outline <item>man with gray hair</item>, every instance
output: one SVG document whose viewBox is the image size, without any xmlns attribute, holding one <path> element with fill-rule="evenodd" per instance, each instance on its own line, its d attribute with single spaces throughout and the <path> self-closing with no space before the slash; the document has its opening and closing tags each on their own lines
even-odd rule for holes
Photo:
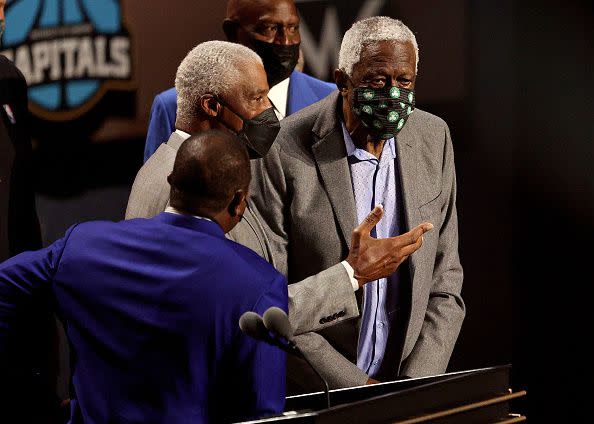
<svg viewBox="0 0 594 424">
<path fill-rule="evenodd" d="M 301 38 L 299 30 L 300 18 L 294 0 L 228 0 L 226 15 L 222 27 L 228 41 L 239 43 L 255 51 L 262 59 L 270 89 L 268 97 L 278 118 L 281 119 L 321 99 L 337 89 L 335 85 L 317 79 L 296 70 L 299 57 Z M 176 119 L 176 91 L 175 87 L 158 94 L 155 98 L 151 109 L 144 154 L 145 162 L 169 136 L 173 130 Z"/>
<path fill-rule="evenodd" d="M 128 203 L 126 218 L 150 218 L 164 211 L 168 205 L 170 188 L 166 178 L 173 167 L 175 155 L 182 143 L 192 135 L 211 129 L 219 129 L 239 134 L 254 159 L 266 155 L 279 130 L 278 120 L 267 97 L 268 91 L 267 77 L 260 57 L 246 46 L 222 41 L 210 41 L 200 44 L 190 51 L 179 66 L 175 81 L 178 97 L 176 127 L 168 142 L 161 145 L 139 171 L 134 182 Z M 402 244 L 402 249 L 386 251 L 390 246 L 369 236 L 370 230 L 381 217 L 381 212 L 376 211 L 365 218 L 358 230 L 360 244 L 353 251 L 349 262 L 339 260 L 289 288 L 289 318 L 296 334 L 323 328 L 357 316 L 359 312 L 354 293 L 366 282 L 375 280 L 378 274 L 385 276 L 392 272 L 403 252 L 418 248 L 423 229 L 417 227 Z M 271 251 L 269 239 L 258 216 L 253 212 L 249 198 L 241 220 L 228 236 L 233 240 L 251 249 L 276 267 L 276 259 Z M 376 259 L 380 257 L 388 259 L 388 267 Z"/>
<path fill-rule="evenodd" d="M 458 254 L 458 232 L 456 206 L 456 184 L 452 144 L 447 125 L 440 118 L 415 108 L 415 84 L 419 54 L 415 36 L 402 22 L 388 17 L 373 17 L 355 23 L 343 37 L 335 78 L 339 91 L 283 121 L 277 140 L 261 163 L 254 203 L 269 227 L 273 251 L 279 270 L 287 275 L 289 283 L 303 279 L 350 255 L 356 241 L 349 236 L 357 222 L 378 204 L 383 206 L 383 218 L 370 232 L 380 240 L 397 236 L 426 220 L 436 228 L 424 236 L 423 246 L 410 256 L 410 260 L 385 278 L 380 277 L 364 287 L 361 318 L 297 337 L 298 344 L 310 361 L 316 365 L 332 387 L 346 387 L 405 377 L 417 377 L 445 372 L 465 314 L 465 307 L 460 295 L 463 276 Z M 301 361 L 291 361 L 288 376 L 291 391 L 308 391 L 314 389 L 303 377 L 309 371 Z"/>
</svg>

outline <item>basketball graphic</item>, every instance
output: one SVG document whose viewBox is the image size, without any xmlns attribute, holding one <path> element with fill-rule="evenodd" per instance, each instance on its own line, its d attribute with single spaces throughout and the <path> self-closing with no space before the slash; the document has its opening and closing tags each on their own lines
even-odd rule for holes
<svg viewBox="0 0 594 424">
<path fill-rule="evenodd" d="M 29 87 L 30 110 L 36 117 L 49 121 L 67 121 L 77 119 L 94 107 L 108 90 L 129 90 L 132 73 L 131 40 L 122 22 L 121 2 L 112 0 L 8 0 L 6 8 L 6 30 L 2 39 L 2 53 L 15 63 L 24 75 Z"/>
</svg>

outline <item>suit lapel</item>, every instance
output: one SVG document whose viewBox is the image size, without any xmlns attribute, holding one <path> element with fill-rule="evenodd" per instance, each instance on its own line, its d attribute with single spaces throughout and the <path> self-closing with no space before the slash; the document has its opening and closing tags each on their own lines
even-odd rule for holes
<svg viewBox="0 0 594 424">
<path fill-rule="evenodd" d="M 257 239 L 261 252 L 260 256 L 261 256 L 273 266 L 276 266 L 273 256 L 270 251 L 270 243 L 267 237 L 266 233 L 262 227 L 260 222 L 255 213 L 255 209 L 250 206 L 251 201 L 248 200 L 247 206 L 244 213 L 243 218 L 253 234 L 249 235 L 253 239 Z"/>
<path fill-rule="evenodd" d="M 323 183 L 339 225 L 346 244 L 350 247 L 351 239 L 351 234 L 357 223 L 356 208 L 349 166 L 348 164 L 345 144 L 339 119 L 337 114 L 338 92 L 321 101 L 329 103 L 326 107 L 319 108 L 322 112 L 318 118 L 312 129 L 315 142 L 312 147 L 313 155 L 322 178 Z"/>
<path fill-rule="evenodd" d="M 406 125 L 397 137 L 397 157 L 399 161 L 400 178 L 404 203 L 404 207 L 407 226 L 407 230 L 409 230 L 421 222 L 421 217 L 419 209 L 418 190 L 418 173 L 416 155 L 416 141 L 415 134 L 410 131 L 405 131 Z"/>
<path fill-rule="evenodd" d="M 419 206 L 419 200 L 418 195 L 420 186 L 417 153 L 418 146 L 419 142 L 418 137 L 419 132 L 414 129 L 414 113 L 397 137 L 397 159 L 399 163 L 400 177 L 406 222 L 406 226 L 405 230 L 408 231 L 422 222 Z M 421 252 L 416 252 L 408 258 L 410 262 L 411 282 L 413 282 L 413 293 L 415 288 L 415 270 L 420 260 L 420 256 Z"/>
</svg>

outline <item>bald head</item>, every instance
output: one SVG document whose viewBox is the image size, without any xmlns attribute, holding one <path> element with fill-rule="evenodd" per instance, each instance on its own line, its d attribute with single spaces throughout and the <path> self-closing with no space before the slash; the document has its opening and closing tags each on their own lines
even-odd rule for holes
<svg viewBox="0 0 594 424">
<path fill-rule="evenodd" d="M 239 43 L 254 49 L 254 39 L 262 42 L 285 45 L 300 44 L 299 24 L 300 20 L 297 9 L 293 0 L 229 0 L 227 7 L 227 14 L 223 24 L 224 31 L 229 41 Z"/>
<path fill-rule="evenodd" d="M 284 3 L 283 6 L 292 8 L 296 12 L 294 0 L 229 0 L 227 6 L 227 12 L 226 17 L 233 20 L 242 21 L 242 18 L 246 17 L 255 12 L 258 12 L 263 15 L 277 7 L 280 3 Z"/>
<path fill-rule="evenodd" d="M 173 207 L 183 212 L 212 218 L 223 212 L 227 212 L 233 217 L 234 213 L 228 209 L 239 191 L 246 196 L 250 180 L 250 165 L 247 151 L 241 140 L 234 134 L 217 130 L 207 130 L 191 137 L 180 146 L 175 161 L 173 170 L 167 179 L 171 187 L 170 202 Z"/>
</svg>

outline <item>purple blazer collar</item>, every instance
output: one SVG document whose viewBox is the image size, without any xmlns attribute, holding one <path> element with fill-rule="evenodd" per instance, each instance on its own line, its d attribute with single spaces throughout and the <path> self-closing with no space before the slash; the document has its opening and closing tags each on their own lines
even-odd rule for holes
<svg viewBox="0 0 594 424">
<path fill-rule="evenodd" d="M 222 228 L 215 222 L 205 219 L 201 219 L 188 215 L 183 215 L 166 212 L 164 212 L 152 218 L 153 219 L 167 224 L 185 228 L 205 233 L 220 238 L 224 238 L 225 234 Z"/>
</svg>

